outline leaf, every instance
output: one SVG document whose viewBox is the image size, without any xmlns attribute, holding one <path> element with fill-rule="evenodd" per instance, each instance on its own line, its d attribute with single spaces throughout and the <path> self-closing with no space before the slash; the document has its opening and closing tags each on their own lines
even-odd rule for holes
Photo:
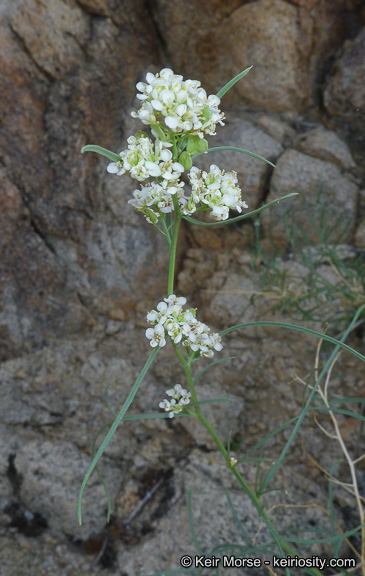
<svg viewBox="0 0 365 576">
<path fill-rule="evenodd" d="M 290 324 L 288 323 L 274 322 L 270 321 L 260 321 L 258 322 L 254 322 L 237 325 L 229 328 L 219 333 L 220 336 L 222 337 L 231 332 L 236 330 L 245 328 L 253 326 L 267 326 L 280 327 L 309 334 L 332 343 L 348 351 L 355 356 L 365 362 L 365 356 L 363 355 L 344 343 L 342 340 L 338 340 L 327 335 L 310 329 L 308 328 Z M 363 309 L 365 309 L 365 304 L 359 308 L 356 315 L 356 319 Z M 323 409 L 321 406 L 316 409 Z M 333 408 L 332 411 L 336 411 Z"/>
<path fill-rule="evenodd" d="M 151 124 L 151 129 L 157 136 L 160 141 L 166 141 L 166 136 L 160 125 L 157 123 Z"/>
<path fill-rule="evenodd" d="M 91 463 L 86 473 L 80 489 L 77 504 L 77 512 L 79 524 L 81 525 L 82 519 L 81 509 L 82 497 L 85 488 L 88 480 L 103 453 L 108 445 L 121 421 L 122 421 L 138 390 L 147 372 L 154 360 L 160 348 L 158 345 L 150 354 L 147 361 L 132 388 L 122 408 L 115 419 L 109 431 L 103 441 Z"/>
<path fill-rule="evenodd" d="M 208 365 L 198 373 L 196 377 L 194 379 L 194 384 L 196 384 L 200 377 L 208 370 L 215 365 L 225 361 L 234 359 L 236 357 L 227 357 L 213 362 Z"/>
<path fill-rule="evenodd" d="M 262 161 L 266 163 L 275 168 L 275 165 L 270 161 L 257 154 L 256 154 L 245 149 L 240 148 L 232 146 L 222 146 L 218 147 L 215 147 L 207 149 L 208 153 L 209 153 L 213 151 L 230 150 L 239 152 L 250 156 L 254 158 Z M 200 152 L 199 154 L 195 154 L 193 158 L 194 159 L 198 156 L 202 154 Z"/>
<path fill-rule="evenodd" d="M 182 152 L 178 159 L 178 162 L 183 166 L 185 170 L 189 170 L 192 166 L 193 163 L 192 162 L 191 154 L 187 153 L 189 152 L 183 151 L 185 152 Z"/>
<path fill-rule="evenodd" d="M 158 222 L 158 215 L 152 210 L 148 208 L 145 208 L 143 211 L 144 214 L 149 218 L 150 222 L 154 225 Z"/>
<path fill-rule="evenodd" d="M 218 399 L 209 399 L 196 402 L 189 403 L 189 404 L 185 406 L 188 408 L 201 405 L 214 403 L 225 402 L 232 402 L 236 401 L 234 399 L 224 398 L 220 398 Z"/>
<path fill-rule="evenodd" d="M 269 207 L 281 201 L 297 195 L 299 193 L 292 193 L 277 199 L 276 199 L 258 209 L 244 214 L 240 216 L 223 221 L 215 222 L 208 223 L 199 221 L 190 217 L 191 216 L 182 215 L 182 218 L 194 224 L 201 226 L 210 227 L 215 227 L 235 223 L 246 218 L 250 218 L 254 215 L 259 213 L 265 210 Z"/>
<path fill-rule="evenodd" d="M 208 149 L 208 142 L 204 139 L 201 138 L 197 135 L 189 135 L 188 139 L 187 148 L 187 152 L 192 155 L 199 154 L 206 152 Z"/>
<path fill-rule="evenodd" d="M 81 153 L 88 152 L 93 152 L 97 153 L 102 156 L 106 157 L 111 160 L 115 162 L 117 162 L 121 160 L 121 159 L 120 155 L 101 147 L 97 145 L 86 145 L 81 149 Z"/>
<path fill-rule="evenodd" d="M 252 66 L 249 67 L 229 81 L 224 87 L 220 89 L 218 93 L 216 94 L 218 98 L 222 98 L 230 89 L 252 69 Z"/>
</svg>

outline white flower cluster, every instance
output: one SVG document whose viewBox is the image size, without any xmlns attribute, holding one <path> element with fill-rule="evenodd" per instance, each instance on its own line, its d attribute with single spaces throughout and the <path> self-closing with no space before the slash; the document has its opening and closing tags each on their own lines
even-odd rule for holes
<svg viewBox="0 0 365 576">
<path fill-rule="evenodd" d="M 150 339 L 150 345 L 155 348 L 158 344 L 162 348 L 166 343 L 166 336 L 170 337 L 175 345 L 181 343 L 193 352 L 199 352 L 201 357 L 211 358 L 214 355 L 213 348 L 218 351 L 222 350 L 221 338 L 218 333 L 210 333 L 209 327 L 195 318 L 194 311 L 190 310 L 185 311 L 181 308 L 186 302 L 186 298 L 171 295 L 157 305 L 157 310 L 150 311 L 147 315 L 147 321 L 155 327 L 147 329 L 146 334 L 147 338 Z"/>
<path fill-rule="evenodd" d="M 182 210 L 185 208 L 188 200 L 184 195 L 182 188 L 185 184 L 182 182 L 173 182 L 171 186 L 165 180 L 160 184 L 154 182 L 134 191 L 133 196 L 134 197 L 127 202 L 138 210 L 144 212 L 150 222 L 154 220 L 157 222 L 159 216 L 159 212 L 166 213 L 172 212 L 174 208 L 172 196 L 176 193 L 179 205 Z M 152 209 L 156 208 L 158 212 Z"/>
<path fill-rule="evenodd" d="M 185 138 L 185 134 L 199 135 L 202 139 L 205 133 L 214 135 L 217 122 L 223 125 L 224 116 L 218 108 L 220 101 L 217 96 L 208 96 L 197 80 L 183 80 L 182 76 L 174 74 L 171 69 L 165 68 L 155 75 L 148 73 L 146 77 L 146 83 L 140 82 L 136 86 L 141 93 L 137 96 L 143 103 L 138 113 L 132 111 L 132 116 L 140 119 L 143 123 L 151 126 L 154 142 L 143 131 L 128 138 L 128 148 L 119 154 L 120 160 L 109 163 L 107 169 L 109 173 L 120 175 L 128 173 L 139 182 L 150 181 L 133 192 L 133 197 L 127 202 L 143 213 L 149 222 L 156 225 L 162 214 L 171 213 L 174 209 L 174 194 L 176 196 L 180 210 L 185 215 L 192 215 L 201 204 L 201 209 L 210 210 L 213 218 L 218 221 L 228 220 L 230 208 L 241 212 L 243 208 L 247 208 L 247 204 L 241 200 L 241 191 L 237 183 L 237 173 L 221 171 L 216 165 L 212 164 L 208 173 L 192 166 L 188 175 L 192 191 L 188 197 L 183 191 L 184 183 L 180 180 L 185 167 L 180 162 L 175 161 L 171 148 L 175 150 L 177 159 L 180 150 L 176 143 Z M 189 155 L 182 146 L 183 153 Z M 169 141 L 163 141 L 167 137 Z"/>
<path fill-rule="evenodd" d="M 229 209 L 234 209 L 241 213 L 242 208 L 248 208 L 247 204 L 241 199 L 241 190 L 237 184 L 237 175 L 235 171 L 229 172 L 221 171 L 216 165 L 211 164 L 209 173 L 200 170 L 193 166 L 188 175 L 189 181 L 192 187 L 192 193 L 185 208 L 182 213 L 189 214 L 194 213 L 199 202 L 203 205 L 207 206 L 212 209 L 211 216 L 218 221 L 229 219 Z"/>
<path fill-rule="evenodd" d="M 182 411 L 185 405 L 189 404 L 191 395 L 191 393 L 186 390 L 182 388 L 180 384 L 176 384 L 172 389 L 166 391 L 166 394 L 173 398 L 169 400 L 166 399 L 159 403 L 159 407 L 169 413 L 169 417 L 172 418 L 176 414 Z"/>
<path fill-rule="evenodd" d="M 120 153 L 121 161 L 110 163 L 107 168 L 107 172 L 119 175 L 129 172 L 131 177 L 141 182 L 151 177 L 161 177 L 168 181 L 178 180 L 185 168 L 179 163 L 172 161 L 172 152 L 165 148 L 173 146 L 171 143 L 162 142 L 156 139 L 155 145 L 149 137 L 139 137 L 131 136 L 127 139 L 128 145 L 128 149 Z"/>
<path fill-rule="evenodd" d="M 217 123 L 223 125 L 224 114 L 217 108 L 221 101 L 215 94 L 208 97 L 206 92 L 199 81 L 191 80 L 184 81 L 182 76 L 174 74 L 171 69 L 165 68 L 155 75 L 151 73 L 146 74 L 146 83 L 140 81 L 136 87 L 142 94 L 137 94 L 137 98 L 143 102 L 140 111 L 130 113 L 134 118 L 138 118 L 146 125 L 155 124 L 162 120 L 166 126 L 175 133 L 189 132 L 199 134 L 202 138 L 204 133 L 214 135 Z"/>
</svg>

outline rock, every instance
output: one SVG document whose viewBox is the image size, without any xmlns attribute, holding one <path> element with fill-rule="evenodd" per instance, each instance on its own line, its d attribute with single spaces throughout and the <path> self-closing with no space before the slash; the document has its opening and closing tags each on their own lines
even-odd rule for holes
<svg viewBox="0 0 365 576">
<path fill-rule="evenodd" d="M 307 155 L 326 161 L 331 162 L 343 169 L 350 169 L 355 167 L 356 165 L 347 144 L 337 136 L 335 132 L 327 130 L 323 127 L 320 127 L 303 134 L 298 137 L 293 144 L 294 148 Z"/>
<path fill-rule="evenodd" d="M 0 115 L 2 126 L 0 133 L 0 145 L 2 152 L 3 162 L 6 168 L 7 176 L 12 182 L 23 194 L 24 202 L 30 203 L 29 196 L 24 198 L 34 187 L 40 193 L 47 195 L 50 186 L 51 174 L 47 163 L 44 142 L 44 130 L 43 117 L 45 110 L 45 93 L 44 78 L 35 64 L 29 57 L 25 56 L 9 27 L 3 21 L 0 31 L 0 65 L 2 72 L 0 82 Z"/>
<path fill-rule="evenodd" d="M 269 111 L 300 110 L 309 104 L 311 88 L 308 70 L 303 61 L 303 51 L 314 31 L 308 30 L 304 33 L 297 8 L 287 2 L 280 0 L 260 0 L 257 2 L 244 4 L 231 15 L 221 28 L 222 38 L 230 37 L 229 48 L 230 58 L 237 71 L 253 65 L 253 69 L 243 81 L 237 84 L 236 90 L 241 98 L 254 108 L 265 109 Z M 279 61 L 281 66 L 276 66 Z M 301 85 L 301 90 L 296 89 Z"/>
<path fill-rule="evenodd" d="M 356 230 L 355 237 L 355 246 L 360 249 L 364 250 L 365 248 L 365 219 L 363 219 L 358 226 Z"/>
<path fill-rule="evenodd" d="M 342 41 L 352 33 L 350 22 L 355 29 L 361 19 L 362 0 L 338 0 L 335 4 L 328 0 L 323 2 L 300 0 L 289 2 L 282 0 L 260 0 L 253 2 L 230 0 L 223 3 L 217 0 L 208 4 L 183 0 L 178 4 L 163 0 L 158 0 L 152 4 L 151 13 L 163 40 L 168 47 L 172 68 L 187 77 L 201 80 L 204 87 L 209 93 L 215 93 L 232 78 L 252 64 L 254 69 L 223 98 L 227 102 L 243 103 L 250 108 L 272 112 L 288 110 L 296 111 L 307 109 L 312 103 L 319 104 L 319 88 L 328 63 L 329 56 L 340 47 Z"/>
<path fill-rule="evenodd" d="M 361 132 L 365 126 L 364 118 L 365 102 L 365 88 L 364 84 L 365 68 L 365 61 L 364 57 L 365 49 L 365 27 L 356 37 L 353 41 L 347 41 L 344 45 L 343 50 L 336 63 L 334 73 L 328 80 L 327 85 L 324 91 L 324 103 L 329 114 L 339 121 L 343 127 L 346 123 L 350 125 L 353 130 Z"/>
<path fill-rule="evenodd" d="M 355 184 L 343 176 L 334 164 L 306 155 L 294 150 L 287 150 L 279 159 L 270 184 L 270 193 L 266 201 L 270 201 L 283 195 L 283 190 L 287 194 L 292 192 L 300 195 L 275 205 L 264 212 L 262 219 L 267 234 L 283 247 L 287 242 L 311 243 L 318 242 L 322 236 L 322 241 L 330 243 L 334 240 L 344 242 L 351 240 L 355 223 L 358 188 Z M 286 231 L 286 227 L 289 231 L 289 238 Z"/>
<path fill-rule="evenodd" d="M 109 16 L 110 12 L 108 4 L 108 0 L 79 0 L 78 2 L 81 7 L 87 12 L 97 15 L 102 16 Z"/>
<path fill-rule="evenodd" d="M 80 487 L 84 475 L 89 464 L 89 459 L 78 451 L 72 444 L 62 444 L 46 441 L 36 441 L 29 443 L 18 451 L 15 462 L 16 469 L 22 477 L 20 496 L 23 502 L 32 512 L 41 514 L 46 520 L 51 530 L 57 533 L 61 531 L 66 535 L 77 534 L 79 538 L 86 539 L 102 530 L 105 524 L 105 508 L 106 502 L 104 489 L 96 475 L 91 479 L 83 500 L 83 522 L 80 528 L 77 527 L 76 504 L 77 498 L 76 489 L 71 495 L 68 486 Z M 118 489 L 119 475 L 109 467 L 105 472 L 106 480 L 114 498 Z"/>
<path fill-rule="evenodd" d="M 59 78 L 77 68 L 84 59 L 84 50 L 89 39 L 89 23 L 87 17 L 77 4 L 71 0 L 51 0 L 46 4 L 40 3 L 35 0 L 25 0 L 21 7 L 11 19 L 12 28 L 24 44 L 34 60 L 43 72 L 54 78 Z"/>
<path fill-rule="evenodd" d="M 132 239 L 134 233 L 129 224 L 121 231 L 119 212 L 113 214 L 103 196 L 102 189 L 106 163 L 97 159 L 96 155 L 81 156 L 80 149 L 87 141 L 113 146 L 112 142 L 122 110 L 135 92 L 136 66 L 141 69 L 146 60 L 142 45 L 151 50 L 153 33 L 147 29 L 146 15 L 138 19 L 138 27 L 133 29 L 135 16 L 123 28 L 123 34 L 109 18 L 96 19 L 93 28 L 93 38 L 89 38 L 91 16 L 85 14 L 73 0 L 45 5 L 28 0 L 5 11 L 11 27 L 4 20 L 0 37 L 2 78 L 0 82 L 0 111 L 2 126 L 0 141 L 4 165 L 0 177 L 6 193 L 0 200 L 0 211 L 4 216 L 0 245 L 1 259 L 0 269 L 1 283 L 0 334 L 4 341 L 0 356 L 5 359 L 42 346 L 61 335 L 95 326 L 95 314 L 107 315 L 117 307 L 126 319 L 141 297 L 132 298 L 133 287 L 143 276 L 142 255 L 147 248 L 149 262 L 154 249 L 155 231 L 146 225 L 148 240 L 137 233 L 143 243 L 133 242 L 126 248 L 126 238 Z M 140 56 L 128 64 L 122 54 L 130 50 L 130 39 L 139 27 L 143 28 Z M 117 60 L 109 58 L 102 67 L 102 82 L 98 63 L 107 46 L 113 52 L 120 54 L 125 63 L 122 71 Z M 122 93 L 117 79 L 124 76 L 128 89 Z M 166 265 L 160 249 L 154 258 L 162 266 Z M 162 293 L 162 284 L 154 277 L 155 293 Z M 128 271 L 130 264 L 137 273 L 138 279 Z M 89 64 L 83 65 L 87 50 Z M 143 217 L 139 217 L 137 226 L 143 225 Z M 127 200 L 124 196 L 123 209 L 125 213 Z M 115 186 L 116 180 L 112 178 L 111 187 Z"/>
<path fill-rule="evenodd" d="M 286 123 L 274 117 L 266 115 L 262 115 L 257 120 L 257 124 L 262 128 L 275 140 L 285 147 L 289 146 L 294 138 L 296 134 L 295 130 Z"/>
</svg>

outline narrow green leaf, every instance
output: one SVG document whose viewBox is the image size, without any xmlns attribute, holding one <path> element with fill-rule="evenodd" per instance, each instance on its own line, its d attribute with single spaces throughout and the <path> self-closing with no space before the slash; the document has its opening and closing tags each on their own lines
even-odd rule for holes
<svg viewBox="0 0 365 576">
<path fill-rule="evenodd" d="M 197 155 L 206 152 L 208 149 L 208 142 L 204 139 L 203 139 L 196 135 L 189 135 L 187 145 L 187 152 L 192 155 Z"/>
<path fill-rule="evenodd" d="M 249 67 L 229 81 L 224 87 L 220 89 L 218 93 L 216 94 L 218 98 L 222 98 L 230 89 L 252 69 L 252 66 Z"/>
<path fill-rule="evenodd" d="M 169 413 L 165 413 L 157 412 L 158 413 L 140 414 L 126 415 L 123 419 L 123 421 L 135 421 L 151 419 L 163 419 L 170 418 Z M 180 414 L 178 414 L 174 416 L 180 416 Z M 185 414 L 181 414 L 182 417 Z"/>
<path fill-rule="evenodd" d="M 230 430 L 229 433 L 227 443 L 227 462 L 231 461 L 230 460 L 231 442 L 232 432 L 234 431 Z"/>
<path fill-rule="evenodd" d="M 261 490 L 264 491 L 281 465 L 285 457 L 287 452 L 292 444 L 295 436 L 310 407 L 310 405 L 316 393 L 317 389 L 328 370 L 341 347 L 349 350 L 352 354 L 365 360 L 363 356 L 351 348 L 344 344 L 344 342 L 348 335 L 350 333 L 362 312 L 365 308 L 363 304 L 357 311 L 348 327 L 342 335 L 341 340 L 331 339 L 336 345 L 333 351 L 324 365 L 314 386 L 308 397 L 306 404 L 303 408 L 300 415 L 288 440 L 279 457 L 266 474 L 262 482 Z M 331 338 L 322 334 L 311 331 L 308 329 L 303 329 L 299 331 L 304 331 L 318 336 L 322 339 L 327 339 Z M 289 326 L 284 324 L 284 328 Z M 298 331 L 298 326 L 294 328 Z"/>
<path fill-rule="evenodd" d="M 325 406 L 321 406 L 319 407 L 314 407 L 310 408 L 310 411 L 315 410 L 324 411 L 328 411 L 345 415 L 359 420 L 365 422 L 365 417 L 359 414 L 354 413 L 346 410 L 334 408 L 328 408 Z"/>
<path fill-rule="evenodd" d="M 208 365 L 198 373 L 196 377 L 194 379 L 194 384 L 198 383 L 197 382 L 204 373 L 215 365 L 216 365 L 225 361 L 234 359 L 236 357 L 227 357 L 213 362 Z"/>
<path fill-rule="evenodd" d="M 361 403 L 365 402 L 365 397 L 361 398 L 334 398 L 329 400 L 329 404 L 333 404 L 344 403 L 344 404 L 349 403 Z"/>
<path fill-rule="evenodd" d="M 151 353 L 146 363 L 128 395 L 126 400 L 122 408 L 115 419 L 109 431 L 92 461 L 87 471 L 81 486 L 78 498 L 77 507 L 77 513 L 80 526 L 82 522 L 81 504 L 82 506 L 82 497 L 85 487 L 90 476 L 97 464 L 100 458 L 108 445 L 121 421 L 122 421 L 138 390 L 147 372 L 154 360 L 160 348 L 157 346 Z"/>
<path fill-rule="evenodd" d="M 292 193 L 279 198 L 272 201 L 258 209 L 244 214 L 240 216 L 223 221 L 208 223 L 199 221 L 190 217 L 191 216 L 182 215 L 182 218 L 196 225 L 207 227 L 215 227 L 235 223 L 246 218 L 250 218 L 254 215 L 258 214 L 265 210 L 271 206 L 278 203 L 283 200 L 296 196 L 299 193 Z"/>
<path fill-rule="evenodd" d="M 226 488 L 224 487 L 223 487 L 228 503 L 233 515 L 239 530 L 242 534 L 246 544 L 250 546 L 251 542 L 251 540 L 249 536 L 238 517 L 237 513 L 229 494 Z"/>
<path fill-rule="evenodd" d="M 230 150 L 239 152 L 250 156 L 254 158 L 262 161 L 266 163 L 275 168 L 275 165 L 270 161 L 266 159 L 259 155 L 244 149 L 232 146 L 219 146 L 221 147 L 216 147 L 210 148 L 206 151 L 209 153 L 215 151 Z M 193 157 L 193 160 L 202 154 L 202 152 L 198 154 L 196 152 Z"/>
<path fill-rule="evenodd" d="M 288 426 L 298 420 L 299 416 L 298 416 L 289 420 L 277 428 L 272 431 L 263 439 L 246 453 L 243 457 L 238 460 L 238 464 L 243 463 L 244 463 L 249 455 L 253 453 L 266 443 L 269 439 L 273 437 L 283 430 Z"/>
<path fill-rule="evenodd" d="M 259 322 L 255 322 L 242 324 L 231 327 L 221 332 L 220 336 L 224 336 L 232 331 L 253 326 L 273 326 L 280 327 L 309 334 L 332 343 L 348 351 L 363 361 L 365 361 L 365 356 L 350 347 L 343 342 L 331 337 L 316 331 L 303 327 L 286 323 L 263 321 Z M 360 308 L 358 312 L 363 310 L 365 307 L 365 305 Z"/>
<path fill-rule="evenodd" d="M 185 406 L 188 408 L 201 405 L 214 403 L 225 402 L 234 402 L 234 399 L 222 398 L 218 399 L 209 399 L 191 403 Z"/>
<path fill-rule="evenodd" d="M 117 415 L 113 409 L 111 407 L 109 403 L 107 395 L 112 384 L 112 382 L 107 385 L 108 386 L 104 389 L 103 398 L 104 396 L 104 401 L 107 407 L 112 414 L 116 417 Z"/>
<path fill-rule="evenodd" d="M 192 506 L 191 502 L 192 498 L 192 488 L 190 487 L 188 491 L 187 505 L 188 511 L 188 516 L 190 531 L 196 548 L 198 552 L 198 554 L 203 555 L 204 553 L 197 539 L 194 526 L 192 511 Z"/>
<path fill-rule="evenodd" d="M 307 545 L 312 544 L 326 543 L 329 542 L 334 543 L 346 539 L 355 534 L 363 528 L 365 524 L 363 524 L 354 529 L 336 536 L 333 536 L 321 539 L 305 539 L 287 538 L 280 535 L 281 540 L 288 542 L 294 542 L 299 544 L 303 544 Z"/>
<path fill-rule="evenodd" d="M 110 492 L 107 485 L 105 480 L 98 466 L 96 464 L 95 468 L 101 482 L 104 488 L 105 493 L 107 498 L 107 521 L 108 523 L 110 519 L 111 509 L 111 505 L 112 507 Z M 105 425 L 100 429 L 95 437 L 94 437 L 92 445 L 92 458 L 94 458 L 95 454 L 95 448 L 97 439 L 102 432 L 109 426 L 111 425 L 113 421 L 111 421 Z"/>
<path fill-rule="evenodd" d="M 111 160 L 115 162 L 121 161 L 121 157 L 117 154 L 113 152 L 101 147 L 97 145 L 86 145 L 81 149 L 81 153 L 88 152 L 93 152 L 97 153 L 102 156 L 106 157 Z"/>
</svg>

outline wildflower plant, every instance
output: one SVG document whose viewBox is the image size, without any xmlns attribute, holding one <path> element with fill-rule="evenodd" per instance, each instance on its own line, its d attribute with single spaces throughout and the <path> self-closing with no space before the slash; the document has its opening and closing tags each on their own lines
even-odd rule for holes
<svg viewBox="0 0 365 576">
<path fill-rule="evenodd" d="M 147 73 L 146 82 L 139 82 L 137 86 L 140 108 L 132 113 L 132 117 L 141 122 L 148 132 L 142 130 L 128 138 L 126 148 L 118 154 L 96 145 L 87 145 L 81 150 L 95 152 L 110 159 L 107 170 L 114 178 L 128 174 L 139 183 L 127 201 L 130 206 L 143 214 L 147 221 L 165 236 L 169 259 L 166 293 L 145 318 L 150 326 L 145 332 L 152 351 L 125 401 L 96 453 L 82 483 L 78 501 L 78 517 L 81 524 L 81 503 L 83 491 L 92 472 L 97 466 L 99 460 L 122 420 L 136 420 L 150 418 L 171 418 L 178 417 L 197 418 L 214 440 L 228 468 L 255 508 L 263 524 L 267 526 L 272 538 L 271 546 L 277 555 L 284 558 L 284 554 L 301 555 L 276 529 L 262 503 L 261 498 L 282 462 L 309 408 L 323 375 L 340 348 L 346 349 L 365 361 L 363 356 L 346 345 L 344 341 L 351 328 L 346 331 L 340 341 L 314 331 L 294 325 L 263 322 L 236 325 L 220 333 L 213 333 L 207 325 L 200 321 L 198 310 L 186 307 L 186 298 L 175 294 L 174 282 L 176 254 L 180 226 L 183 219 L 194 225 L 210 227 L 224 225 L 257 215 L 271 205 L 296 195 L 290 194 L 250 212 L 239 187 L 236 173 L 212 163 L 208 172 L 199 169 L 193 165 L 195 157 L 223 149 L 250 155 L 273 166 L 270 162 L 252 152 L 231 146 L 210 148 L 205 136 L 215 136 L 217 126 L 224 126 L 224 113 L 220 110 L 221 99 L 231 87 L 249 72 L 250 67 L 234 78 L 215 95 L 208 96 L 198 80 L 185 80 L 166 67 L 157 74 Z M 293 330 L 309 333 L 335 344 L 335 349 L 312 389 L 299 417 L 289 421 L 293 428 L 290 438 L 277 461 L 273 463 L 258 486 L 251 488 L 238 470 L 243 459 L 237 459 L 230 454 L 230 437 L 226 447 L 202 411 L 202 404 L 226 400 L 199 400 L 197 387 L 200 376 L 216 364 L 228 359 L 220 357 L 196 373 L 194 364 L 205 359 L 212 359 L 223 350 L 225 334 L 248 326 L 270 324 Z M 160 398 L 160 412 L 130 416 L 126 414 L 147 372 L 160 350 L 167 345 L 171 345 L 185 375 L 186 389 L 180 383 L 165 392 L 169 399 Z M 203 222 L 191 216 L 201 212 L 208 212 L 213 222 Z M 307 568 L 306 572 L 317 576 L 321 573 L 315 568 Z M 112 506 L 108 491 L 108 520 Z M 230 217 L 231 210 L 238 212 L 238 216 Z M 352 322 L 357 320 L 359 311 Z"/>
</svg>

